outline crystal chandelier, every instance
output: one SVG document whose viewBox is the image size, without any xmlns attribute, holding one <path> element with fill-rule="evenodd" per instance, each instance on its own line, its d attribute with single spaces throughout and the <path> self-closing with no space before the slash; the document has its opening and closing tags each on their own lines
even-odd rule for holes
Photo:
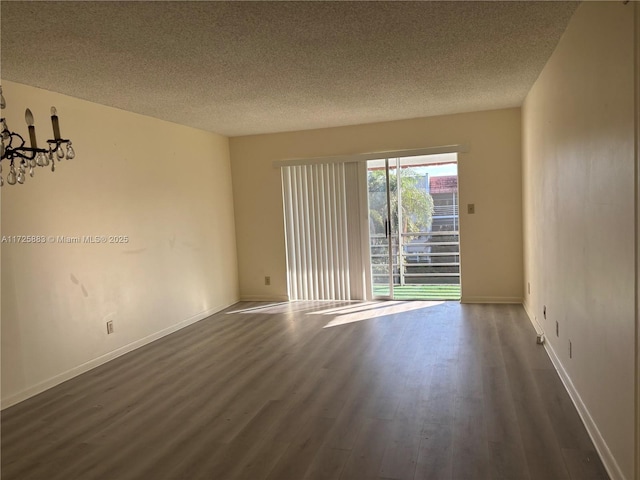
<svg viewBox="0 0 640 480">
<path fill-rule="evenodd" d="M 4 181 L 2 168 L 7 166 L 5 159 L 9 164 L 9 171 L 6 175 L 7 184 L 13 185 L 17 183 L 24 184 L 27 172 L 33 178 L 35 166 L 44 167 L 51 165 L 51 172 L 55 171 L 55 162 L 56 156 L 59 162 L 64 158 L 68 160 L 75 158 L 75 153 L 70 140 L 61 138 L 58 118 L 56 108 L 51 106 L 51 117 L 54 139 L 47 140 L 48 149 L 38 148 L 32 112 L 27 108 L 25 114 L 25 118 L 28 128 L 30 147 L 27 148 L 25 139 L 17 133 L 10 131 L 4 117 L 0 118 L 0 151 L 1 155 L 0 164 L 0 186 L 4 186 Z M 5 109 L 6 103 L 0 85 L 0 109 Z M 66 154 L 63 149 L 63 145 L 66 145 Z"/>
</svg>

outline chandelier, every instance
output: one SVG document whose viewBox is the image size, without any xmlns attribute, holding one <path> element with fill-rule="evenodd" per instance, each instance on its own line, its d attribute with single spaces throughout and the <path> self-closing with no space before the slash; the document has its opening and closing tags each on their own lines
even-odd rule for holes
<svg viewBox="0 0 640 480">
<path fill-rule="evenodd" d="M 28 128 L 30 147 L 26 147 L 26 141 L 21 135 L 10 130 L 4 117 L 0 118 L 0 151 L 1 155 L 0 164 L 0 186 L 4 186 L 3 167 L 7 166 L 5 159 L 9 164 L 9 171 L 6 175 L 7 184 L 13 185 L 17 183 L 24 184 L 27 172 L 33 178 L 35 167 L 42 167 L 51 166 L 51 172 L 55 171 L 55 158 L 59 162 L 63 159 L 71 160 L 76 156 L 70 140 L 61 138 L 60 132 L 59 121 L 55 107 L 51 107 L 51 117 L 54 139 L 47 140 L 48 148 L 38 148 L 33 115 L 28 107 L 25 112 L 25 118 Z M 0 109 L 5 109 L 6 103 L 0 85 Z M 62 148 L 66 145 L 66 153 Z"/>
</svg>

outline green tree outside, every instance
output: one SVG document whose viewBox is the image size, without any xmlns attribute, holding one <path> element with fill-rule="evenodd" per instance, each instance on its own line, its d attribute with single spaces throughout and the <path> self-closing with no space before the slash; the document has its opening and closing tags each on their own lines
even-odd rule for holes
<svg viewBox="0 0 640 480">
<path fill-rule="evenodd" d="M 401 233 L 410 233 L 427 232 L 431 228 L 434 206 L 432 197 L 420 183 L 423 176 L 411 168 L 400 168 L 400 176 L 402 219 Z M 386 206 L 385 169 L 379 170 L 369 170 L 368 175 L 369 203 L 370 233 L 384 235 L 385 231 L 384 221 L 387 216 Z M 397 170 L 392 170 L 389 176 L 389 183 L 391 210 L 391 222 L 394 231 L 398 231 L 398 179 Z"/>
</svg>

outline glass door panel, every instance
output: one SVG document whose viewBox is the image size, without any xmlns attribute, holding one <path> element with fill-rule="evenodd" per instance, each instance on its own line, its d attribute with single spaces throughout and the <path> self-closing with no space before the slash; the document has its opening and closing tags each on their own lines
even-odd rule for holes
<svg viewBox="0 0 640 480">
<path fill-rule="evenodd" d="M 393 299 L 460 299 L 460 274 L 457 157 L 454 153 L 424 156 L 406 157 L 398 159 L 400 178 L 398 191 L 399 239 L 400 244 L 399 267 L 399 284 L 395 284 Z"/>
<path fill-rule="evenodd" d="M 367 161 L 367 177 L 369 212 L 369 228 L 372 292 L 374 298 L 392 298 L 392 285 L 391 280 L 392 264 L 390 228 L 389 191 L 389 181 L 390 177 L 387 167 L 388 163 L 386 159 Z"/>
<path fill-rule="evenodd" d="M 391 259 L 390 264 L 391 279 L 392 287 L 391 296 L 393 299 L 393 288 L 401 284 L 402 280 L 401 259 L 401 240 L 399 235 L 400 231 L 399 227 L 402 221 L 401 209 L 398 208 L 401 203 L 401 176 L 402 172 L 398 169 L 399 163 L 397 158 L 392 159 L 388 159 L 389 191 L 389 200 L 390 222 L 389 235 Z"/>
</svg>

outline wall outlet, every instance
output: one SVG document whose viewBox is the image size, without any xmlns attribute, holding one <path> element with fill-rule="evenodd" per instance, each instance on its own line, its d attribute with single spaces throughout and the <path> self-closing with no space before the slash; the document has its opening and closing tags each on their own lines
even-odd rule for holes
<svg viewBox="0 0 640 480">
<path fill-rule="evenodd" d="M 270 276 L 265 276 L 264 279 L 264 283 L 266 286 L 270 286 L 271 284 L 271 280 Z"/>
<path fill-rule="evenodd" d="M 108 321 L 106 324 L 107 330 L 107 334 L 111 334 L 115 332 L 114 331 L 113 321 Z"/>
<path fill-rule="evenodd" d="M 475 204 L 468 204 L 467 206 L 467 210 L 468 214 L 475 214 Z"/>
</svg>

